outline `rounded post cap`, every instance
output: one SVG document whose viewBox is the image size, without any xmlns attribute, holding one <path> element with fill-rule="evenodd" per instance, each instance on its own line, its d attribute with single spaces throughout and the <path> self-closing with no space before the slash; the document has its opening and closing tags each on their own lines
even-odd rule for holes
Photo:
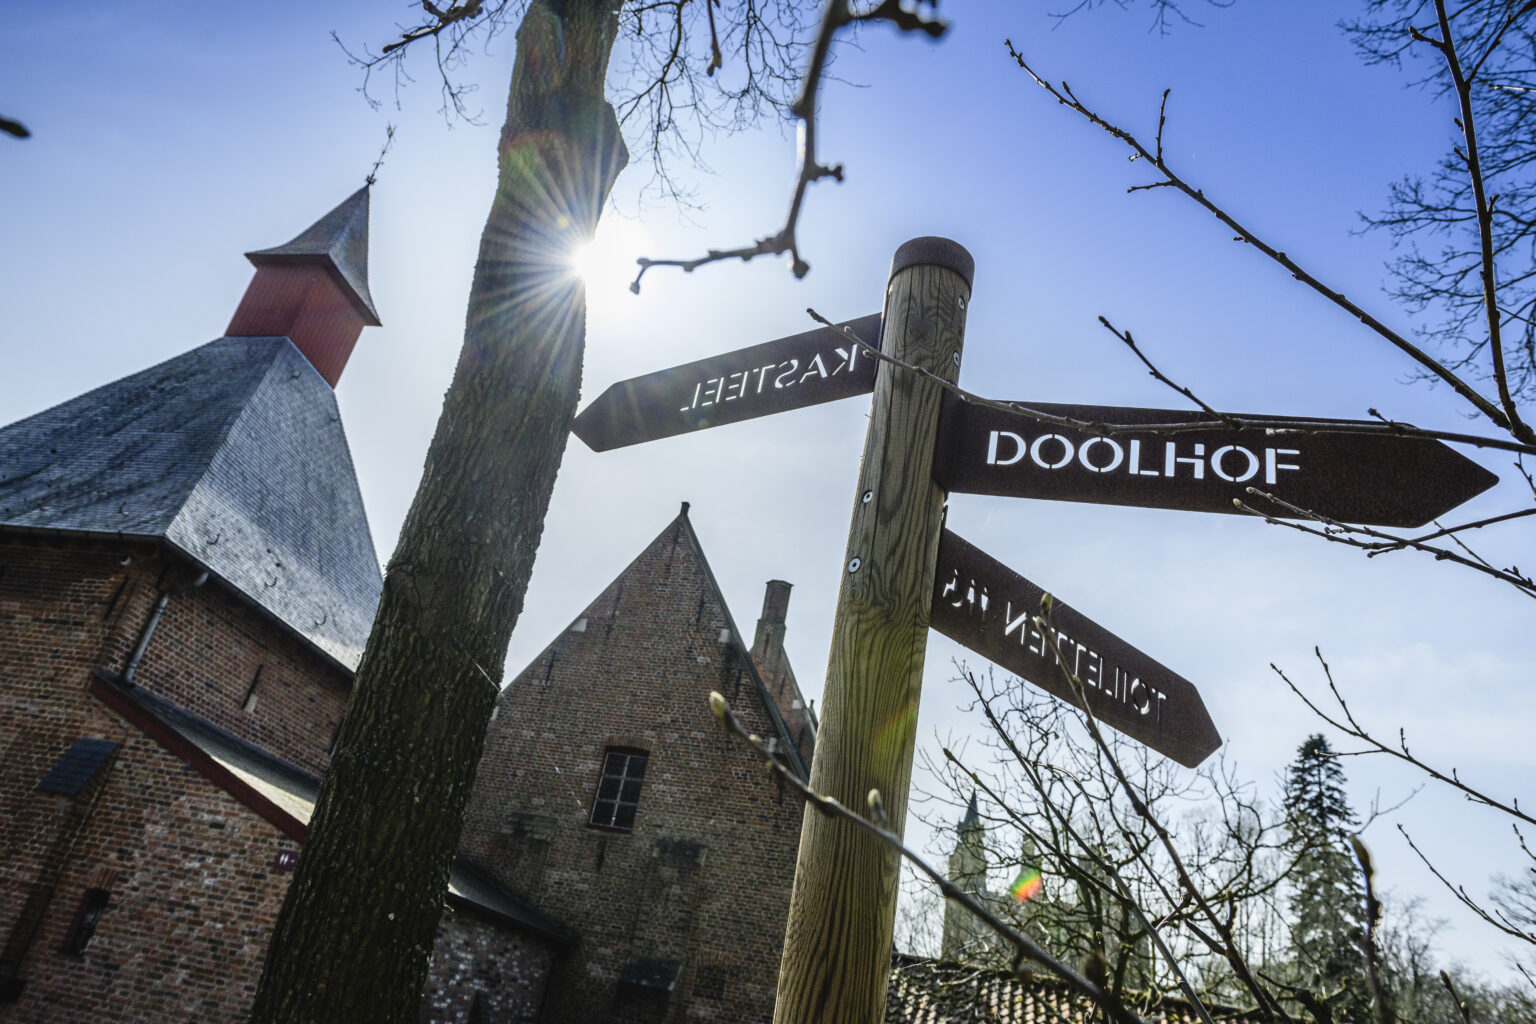
<svg viewBox="0 0 1536 1024">
<path fill-rule="evenodd" d="M 951 270 L 963 277 L 968 288 L 973 287 L 974 258 L 962 245 L 950 239 L 938 236 L 923 236 L 906 241 L 897 249 L 893 259 L 890 276 L 894 277 L 898 272 L 909 267 L 921 265 L 937 265 Z"/>
</svg>

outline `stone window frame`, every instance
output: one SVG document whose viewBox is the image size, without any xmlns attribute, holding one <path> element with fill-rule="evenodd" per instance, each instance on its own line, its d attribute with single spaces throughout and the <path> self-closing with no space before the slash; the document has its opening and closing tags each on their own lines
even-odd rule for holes
<svg viewBox="0 0 1536 1024">
<path fill-rule="evenodd" d="M 599 766 L 598 780 L 589 814 L 588 826 L 601 830 L 628 833 L 633 831 L 641 792 L 650 757 L 649 749 L 631 745 L 609 745 L 604 748 Z"/>
</svg>

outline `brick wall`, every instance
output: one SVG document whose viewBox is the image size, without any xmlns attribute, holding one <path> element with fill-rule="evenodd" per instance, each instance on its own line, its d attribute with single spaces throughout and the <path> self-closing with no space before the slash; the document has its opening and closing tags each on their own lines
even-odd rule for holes
<svg viewBox="0 0 1536 1024">
<path fill-rule="evenodd" d="M 685 517 L 680 517 L 504 693 L 491 729 L 463 844 L 465 852 L 534 906 L 582 934 L 579 947 L 554 966 L 546 1021 L 767 1021 L 771 1012 L 802 811 L 741 748 L 725 739 L 707 710 L 707 693 L 721 690 L 751 730 L 775 736 L 747 659 Z M 114 717 L 84 690 L 95 668 L 122 673 L 161 593 L 196 579 L 192 568 L 154 545 L 49 542 L 28 538 L 0 543 L 0 942 L 32 915 L 17 976 L 26 982 L 17 1001 L 0 1007 L 0 1021 L 123 1020 L 237 1020 L 247 1007 L 288 876 L 274 869 L 277 853 L 295 844 L 173 755 Z M 308 771 L 322 771 L 350 681 L 345 673 L 212 581 L 172 597 L 136 672 L 137 685 Z M 462 912 L 446 919 L 432 971 L 426 1020 L 532 1020 L 553 955 L 534 939 Z M 606 748 L 643 749 L 650 756 L 632 831 L 593 827 L 588 822 Z M 87 735 L 124 744 L 92 790 L 73 798 L 34 791 L 36 784 L 74 740 Z M 81 957 L 63 952 L 89 888 L 111 891 L 94 939 Z M 670 993 L 619 982 L 646 961 L 678 965 Z M 786 664 L 772 663 L 770 691 L 793 724 L 797 692 Z"/>
<path fill-rule="evenodd" d="M 809 766 L 813 757 L 816 727 L 813 713 L 804 699 L 784 647 L 787 609 L 791 588 L 788 582 L 772 579 L 766 586 L 762 612 L 757 623 L 751 654 L 760 676 L 805 764 Z"/>
<path fill-rule="evenodd" d="M 0 947 L 4 947 L 34 892 L 67 823 L 69 800 L 33 789 L 76 738 L 93 734 L 107 739 L 84 691 L 85 683 L 108 649 L 121 649 L 131 618 L 148 607 L 133 591 L 133 559 L 146 557 L 143 549 L 108 550 L 101 547 L 0 543 Z"/>
<path fill-rule="evenodd" d="M 33 1024 L 102 1020 L 121 1022 L 240 1021 L 249 1009 L 267 942 L 291 875 L 277 866 L 279 852 L 296 850 L 295 842 L 87 693 L 93 669 L 122 673 L 161 592 L 196 579 L 193 569 L 152 544 L 0 540 L 0 957 L 10 952 L 14 962 L 0 967 L 0 990 L 11 979 L 11 1002 L 0 1001 L 0 1023 Z M 349 676 L 231 594 L 212 584 L 172 596 L 137 671 L 136 684 L 299 766 L 319 772 L 345 700 Z M 462 911 L 447 917 L 432 967 L 424 1021 L 468 1022 L 478 990 L 489 1021 L 534 1020 L 552 955 L 538 939 Z M 36 785 L 81 736 L 122 744 L 76 796 L 36 791 Z M 79 956 L 66 951 L 90 889 L 109 894 L 90 943 Z M 262 667 L 253 710 L 244 710 L 257 665 Z"/>
<path fill-rule="evenodd" d="M 351 675 L 318 654 L 215 581 L 171 596 L 134 676 L 137 685 L 308 771 L 322 773 L 349 692 Z M 196 570 L 175 555 L 153 545 L 63 543 L 14 539 L 0 543 L 0 685 L 7 701 L 21 701 L 27 711 L 72 706 L 58 691 L 82 688 L 94 668 L 123 672 L 161 594 L 196 580 Z M 0 722 L 0 751 L 6 750 L 22 719 Z M 36 722 L 26 730 L 35 742 Z"/>
<path fill-rule="evenodd" d="M 545 988 L 554 956 L 550 946 L 502 926 L 485 921 L 472 911 L 449 909 L 444 916 L 433 952 L 432 967 L 423 999 L 422 1018 L 432 1022 L 519 1024 L 538 1021 Z"/>
<path fill-rule="evenodd" d="M 18 1001 L 0 1007 L 0 1021 L 238 1020 L 249 999 L 286 878 L 270 874 L 276 851 L 294 843 L 132 727 L 112 716 L 85 690 L 94 669 L 122 672 L 161 591 L 196 578 L 176 557 L 150 545 L 57 542 L 28 538 L 0 543 L 0 944 L 12 960 L 0 974 L 24 981 Z M 254 739 L 261 735 L 254 722 L 240 721 L 229 684 L 251 659 L 265 659 L 290 671 L 295 691 L 306 685 L 319 699 L 269 703 L 270 719 L 299 718 L 281 731 L 283 752 L 313 769 L 323 764 L 328 734 L 302 719 L 339 716 L 345 678 L 224 593 L 210 586 L 173 597 L 138 670 L 138 683 Z M 73 797 L 35 790 L 37 785 L 77 738 L 107 739 L 123 744 L 89 787 Z M 105 888 L 110 895 L 94 938 L 82 957 L 63 952 L 89 888 Z"/>
<path fill-rule="evenodd" d="M 722 691 L 751 730 L 773 736 L 737 638 L 730 636 L 728 619 L 686 519 L 679 516 L 503 694 L 490 730 L 461 846 L 508 887 L 581 934 L 581 945 L 554 969 L 548 1019 L 553 1024 L 593 1021 L 761 1021 L 770 1019 L 801 818 L 800 802 L 778 789 L 748 752 L 725 738 L 706 707 L 709 690 Z M 649 757 L 632 832 L 594 827 L 588 822 L 606 748 L 644 749 Z M 681 964 L 673 991 L 663 996 L 618 985 L 625 966 L 641 959 Z"/>
<path fill-rule="evenodd" d="M 297 845 L 148 738 L 114 720 L 103 710 L 95 714 L 94 730 L 124 741 L 87 821 L 70 850 L 52 902 L 18 974 L 26 981 L 17 1003 L 0 1008 L 0 1020 L 28 1024 L 84 1020 L 125 1022 L 238 1021 L 249 1007 L 269 934 L 290 877 L 273 869 L 279 851 Z M 88 947 L 78 956 L 64 951 L 89 888 L 107 887 L 110 898 Z M 35 793 L 38 799 L 66 800 Z"/>
<path fill-rule="evenodd" d="M 172 596 L 135 675 L 137 684 L 288 762 L 321 775 L 329 761 L 329 750 L 344 712 L 351 675 L 298 642 L 294 636 L 215 583 Z"/>
</svg>

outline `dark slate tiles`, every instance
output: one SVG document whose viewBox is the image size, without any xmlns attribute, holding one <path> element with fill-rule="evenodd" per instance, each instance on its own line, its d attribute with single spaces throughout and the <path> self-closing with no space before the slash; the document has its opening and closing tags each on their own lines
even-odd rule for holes
<svg viewBox="0 0 1536 1024">
<path fill-rule="evenodd" d="M 311 263 L 326 266 L 341 278 L 359 305 L 366 324 L 378 327 L 380 323 L 368 287 L 367 263 L 369 208 L 369 188 L 365 185 L 294 239 L 282 245 L 245 254 L 253 264 L 300 264 Z"/>
<path fill-rule="evenodd" d="M 334 393 L 322 377 L 286 339 L 280 339 L 267 370 L 165 536 L 344 664 L 355 667 L 367 638 L 381 589 L 380 571 Z"/>
<path fill-rule="evenodd" d="M 0 523 L 100 533 L 156 536 L 164 533 L 253 391 L 266 374 L 277 339 L 260 339 L 237 345 L 212 343 L 94 390 L 0 430 Z"/>
<path fill-rule="evenodd" d="M 368 634 L 381 588 L 380 573 L 335 398 L 330 386 L 286 338 L 224 338 L 0 429 L 0 526 L 164 538 L 343 664 L 355 668 Z"/>
</svg>

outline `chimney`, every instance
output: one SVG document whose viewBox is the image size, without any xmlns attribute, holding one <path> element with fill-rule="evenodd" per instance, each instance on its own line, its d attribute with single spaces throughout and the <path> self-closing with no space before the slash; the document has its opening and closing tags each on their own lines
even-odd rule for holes
<svg viewBox="0 0 1536 1024">
<path fill-rule="evenodd" d="M 381 326 L 367 286 L 369 191 L 366 185 L 285 245 L 245 254 L 257 270 L 225 333 L 232 337 L 287 336 L 331 385 L 335 387 L 364 326 Z"/>
<path fill-rule="evenodd" d="M 779 580 L 771 580 L 767 583 L 761 616 L 758 620 L 752 653 L 753 659 L 765 681 L 776 693 L 782 686 L 784 673 L 782 669 L 784 662 L 783 642 L 787 609 L 792 584 Z"/>
</svg>

